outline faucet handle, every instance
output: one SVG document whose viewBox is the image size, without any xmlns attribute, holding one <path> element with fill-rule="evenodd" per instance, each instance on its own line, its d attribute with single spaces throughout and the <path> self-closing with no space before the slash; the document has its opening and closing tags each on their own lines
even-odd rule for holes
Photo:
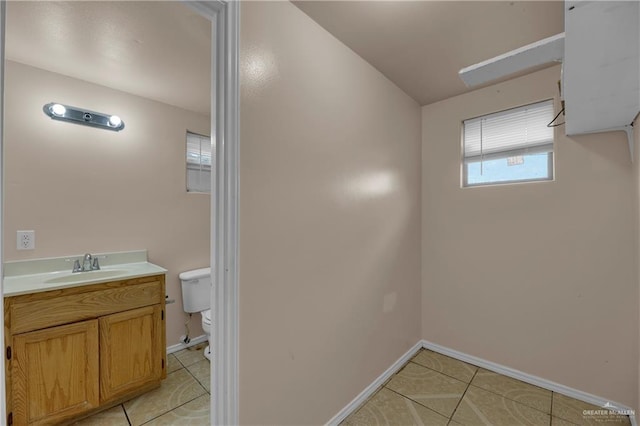
<svg viewBox="0 0 640 426">
<path fill-rule="evenodd" d="M 72 272 L 74 273 L 83 271 L 82 270 L 82 267 L 81 267 L 79 259 L 74 260 L 73 268 Z"/>
<path fill-rule="evenodd" d="M 98 258 L 97 256 L 93 258 L 93 262 L 91 268 L 91 270 L 100 270 L 100 267 Z"/>
</svg>

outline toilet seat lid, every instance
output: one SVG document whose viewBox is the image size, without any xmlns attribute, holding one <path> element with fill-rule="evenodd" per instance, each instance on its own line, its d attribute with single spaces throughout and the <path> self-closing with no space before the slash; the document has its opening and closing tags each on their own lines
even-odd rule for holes
<svg viewBox="0 0 640 426">
<path fill-rule="evenodd" d="M 207 310 L 202 312 L 202 315 L 206 322 L 210 323 L 211 321 L 211 310 L 209 309 Z"/>
</svg>

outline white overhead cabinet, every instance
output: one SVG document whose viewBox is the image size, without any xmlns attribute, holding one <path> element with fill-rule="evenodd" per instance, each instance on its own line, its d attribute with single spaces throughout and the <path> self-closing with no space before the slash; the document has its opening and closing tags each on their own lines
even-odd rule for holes
<svg viewBox="0 0 640 426">
<path fill-rule="evenodd" d="M 633 122 L 640 111 L 640 0 L 621 1 L 565 0 L 565 32 L 536 42 L 496 57 L 462 69 L 459 74 L 468 87 L 474 86 L 555 61 L 563 61 L 562 87 L 565 109 L 566 134 L 570 136 L 619 130 L 627 133 L 631 154 L 633 154 Z"/>
<path fill-rule="evenodd" d="M 632 123 L 640 110 L 640 1 L 600 1 L 573 0 L 565 2 L 565 49 L 563 65 L 563 88 L 566 112 L 566 135 L 575 135 L 616 130 L 625 130 L 629 138 L 630 149 L 632 149 Z"/>
</svg>

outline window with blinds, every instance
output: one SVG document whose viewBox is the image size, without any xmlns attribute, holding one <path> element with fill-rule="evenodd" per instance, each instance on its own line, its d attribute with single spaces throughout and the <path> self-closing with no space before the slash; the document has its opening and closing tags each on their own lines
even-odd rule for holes
<svg viewBox="0 0 640 426">
<path fill-rule="evenodd" d="M 503 111 L 463 121 L 463 187 L 493 184 L 548 180 L 553 180 L 553 146 L 554 128 L 546 126 L 554 119 L 554 110 L 553 99 Z"/>
<path fill-rule="evenodd" d="M 211 138 L 208 136 L 201 135 L 187 131 L 186 138 L 186 167 L 187 177 L 186 179 L 188 192 L 194 192 L 211 193 L 211 176 L 213 160 Z"/>
</svg>

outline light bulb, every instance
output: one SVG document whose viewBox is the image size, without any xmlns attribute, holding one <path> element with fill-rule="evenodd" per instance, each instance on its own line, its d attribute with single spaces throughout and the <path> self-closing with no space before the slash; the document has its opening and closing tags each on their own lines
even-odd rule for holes
<svg viewBox="0 0 640 426">
<path fill-rule="evenodd" d="M 112 115 L 109 119 L 109 125 L 111 125 L 113 127 L 119 127 L 122 122 L 122 120 L 116 115 Z"/>
<path fill-rule="evenodd" d="M 62 116 L 65 114 L 66 110 L 65 106 L 64 106 L 60 104 L 54 104 L 50 107 L 50 111 L 55 115 L 58 116 Z"/>
</svg>

